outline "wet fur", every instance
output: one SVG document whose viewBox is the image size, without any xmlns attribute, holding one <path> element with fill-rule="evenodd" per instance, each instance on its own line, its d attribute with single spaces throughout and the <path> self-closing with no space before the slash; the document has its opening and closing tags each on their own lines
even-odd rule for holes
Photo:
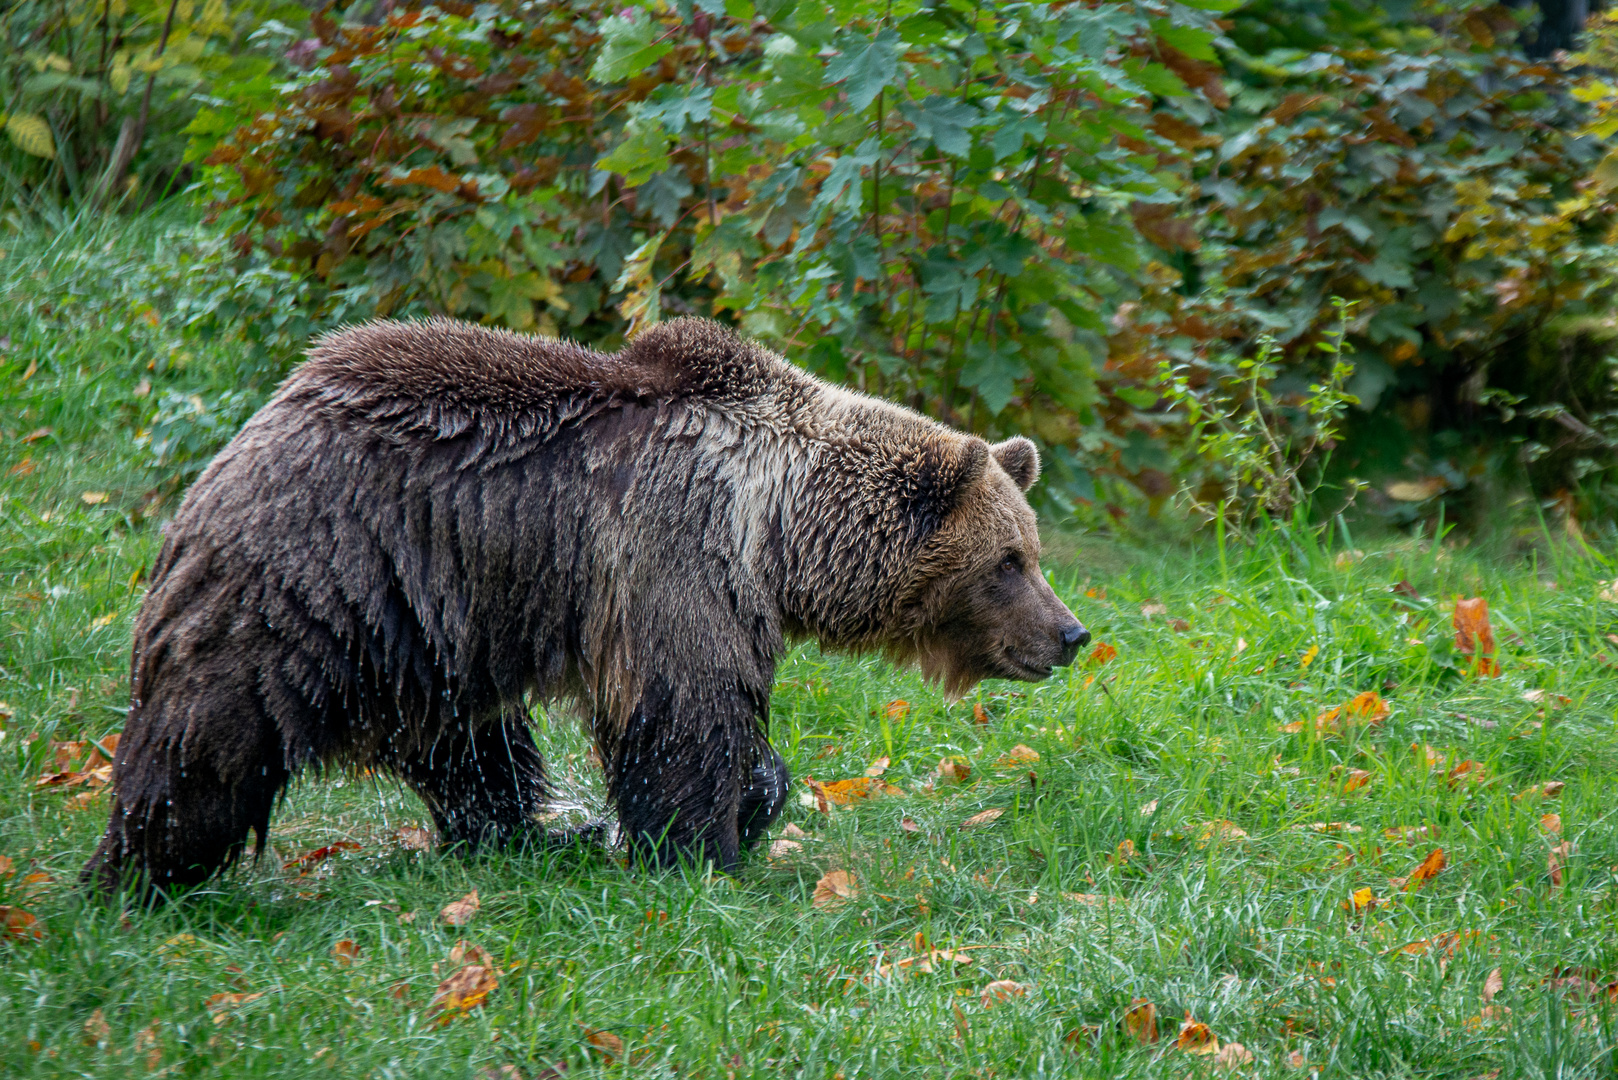
<svg viewBox="0 0 1618 1080">
<path fill-rule="evenodd" d="M 994 659 L 1007 634 L 1037 637 L 1071 616 L 1037 575 L 1038 537 L 1022 491 L 1037 473 L 1037 456 L 1025 439 L 992 448 L 901 408 L 826 385 L 714 323 L 688 318 L 650 329 L 617 355 L 445 320 L 372 323 L 330 334 L 200 477 L 169 526 L 134 633 L 131 710 L 115 763 L 113 816 L 83 876 L 104 889 L 139 880 L 161 887 L 195 883 L 238 858 L 251 831 L 262 845 L 276 798 L 305 766 L 358 765 L 394 774 L 422 795 L 445 842 L 469 845 L 527 836 L 550 791 L 526 722 L 527 701 L 569 699 L 582 705 L 605 767 L 608 790 L 629 842 L 663 858 L 700 848 L 728 869 L 782 808 L 787 770 L 765 739 L 775 663 L 790 636 L 915 661 L 955 693 L 986 676 L 1029 677 Z M 985 583 L 1009 546 L 1026 556 L 1033 607 L 997 611 Z"/>
</svg>

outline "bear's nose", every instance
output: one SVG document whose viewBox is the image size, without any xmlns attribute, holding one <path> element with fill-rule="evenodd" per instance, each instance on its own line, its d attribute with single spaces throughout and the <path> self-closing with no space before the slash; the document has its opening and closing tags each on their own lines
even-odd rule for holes
<svg viewBox="0 0 1618 1080">
<path fill-rule="evenodd" d="M 1075 621 L 1071 626 L 1064 628 L 1061 634 L 1061 638 L 1064 645 L 1070 648 L 1081 648 L 1091 640 L 1091 635 L 1083 625 Z"/>
</svg>

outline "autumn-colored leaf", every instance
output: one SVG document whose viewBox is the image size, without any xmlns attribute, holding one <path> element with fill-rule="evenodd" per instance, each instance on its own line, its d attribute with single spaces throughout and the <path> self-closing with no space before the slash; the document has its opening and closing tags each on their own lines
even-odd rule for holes
<svg viewBox="0 0 1618 1080">
<path fill-rule="evenodd" d="M 972 816 L 962 822 L 960 828 L 963 830 L 975 828 L 989 824 L 998 819 L 1005 812 L 1003 808 L 990 808 Z"/>
<path fill-rule="evenodd" d="M 1563 884 L 1564 870 L 1572 851 L 1571 842 L 1564 841 L 1551 847 L 1548 853 L 1547 862 L 1552 888 L 1560 888 Z"/>
<path fill-rule="evenodd" d="M 12 876 L 14 872 L 14 861 L 8 856 L 0 855 L 0 879 L 8 878 Z"/>
<path fill-rule="evenodd" d="M 1480 996 L 1483 1003 L 1488 1004 L 1504 989 L 1504 982 L 1501 968 L 1497 967 L 1490 971 L 1486 978 Z"/>
<path fill-rule="evenodd" d="M 1358 914 L 1375 908 L 1385 902 L 1375 897 L 1373 890 L 1367 886 L 1354 891 L 1350 899 L 1340 905 L 1343 909 Z"/>
<path fill-rule="evenodd" d="M 1456 600 L 1452 617 L 1455 634 L 1455 647 L 1457 652 L 1474 659 L 1473 674 L 1492 677 L 1499 674 L 1499 665 L 1494 661 L 1495 643 L 1486 600 L 1479 597 Z"/>
<path fill-rule="evenodd" d="M 1542 689 L 1531 689 L 1522 693 L 1521 698 L 1527 703 L 1543 706 L 1542 712 L 1559 708 L 1571 704 L 1572 698 L 1566 695 L 1548 692 Z"/>
<path fill-rule="evenodd" d="M 908 834 L 919 834 L 920 830 L 920 826 L 914 819 L 907 815 L 902 818 L 899 826 L 902 831 Z"/>
<path fill-rule="evenodd" d="M 1119 651 L 1112 645 L 1105 642 L 1098 642 L 1094 647 L 1089 655 L 1089 659 L 1099 665 L 1107 663 L 1117 657 Z"/>
<path fill-rule="evenodd" d="M 1232 843 L 1248 839 L 1248 834 L 1235 823 L 1221 819 L 1203 823 L 1195 827 L 1194 837 L 1199 848 L 1205 847 L 1214 840 Z"/>
<path fill-rule="evenodd" d="M 1373 691 L 1363 691 L 1346 703 L 1320 712 L 1313 721 L 1314 730 L 1323 736 L 1337 733 L 1348 728 L 1360 725 L 1377 725 L 1387 718 L 1391 710 L 1386 701 Z M 1287 733 L 1299 733 L 1308 727 L 1304 721 L 1294 721 L 1282 726 L 1280 730 Z"/>
<path fill-rule="evenodd" d="M 1320 833 L 1358 833 L 1363 832 L 1363 827 L 1345 822 L 1331 821 L 1329 822 L 1316 822 L 1296 824 L 1290 827 L 1295 830 L 1308 830 Z"/>
<path fill-rule="evenodd" d="M 474 890 L 465 896 L 448 904 L 441 909 L 439 917 L 444 924 L 457 927 L 466 925 L 474 919 L 481 907 L 478 891 Z"/>
<path fill-rule="evenodd" d="M 834 806 L 846 806 L 875 799 L 887 793 L 889 786 L 876 777 L 869 775 L 845 780 L 818 782 L 811 778 L 805 778 L 805 784 L 817 797 Z"/>
<path fill-rule="evenodd" d="M 603 1055 L 610 1062 L 622 1061 L 625 1056 L 625 1046 L 623 1040 L 615 1034 L 606 1031 L 585 1027 L 583 1031 L 585 1041 Z"/>
<path fill-rule="evenodd" d="M 1232 1042 L 1224 1045 L 1212 1056 L 1216 1068 L 1227 1071 L 1253 1064 L 1255 1060 L 1254 1055 L 1241 1044 Z"/>
<path fill-rule="evenodd" d="M 1018 744 L 994 762 L 994 768 L 1018 768 L 1030 764 L 1036 764 L 1041 760 L 1038 752 L 1023 744 Z"/>
<path fill-rule="evenodd" d="M 1153 799 L 1140 806 L 1139 811 L 1140 816 L 1149 817 L 1153 815 L 1158 810 L 1159 800 Z"/>
<path fill-rule="evenodd" d="M 1421 826 L 1401 826 L 1384 829 L 1384 834 L 1387 838 L 1409 842 L 1419 839 L 1436 839 L 1439 835 L 1439 830 L 1437 826 L 1429 825 Z"/>
<path fill-rule="evenodd" d="M 1440 848 L 1434 848 L 1417 868 L 1408 875 L 1405 888 L 1409 890 L 1417 888 L 1422 882 L 1429 880 L 1445 868 L 1446 862 L 1445 852 Z"/>
<path fill-rule="evenodd" d="M 1552 799 L 1560 797 L 1565 788 L 1565 782 L 1557 781 L 1550 781 L 1539 785 L 1535 785 L 1513 796 L 1513 801 Z"/>
<path fill-rule="evenodd" d="M 777 839 L 771 842 L 769 849 L 769 857 L 774 860 L 786 859 L 802 852 L 803 846 L 801 842 L 785 839 Z"/>
<path fill-rule="evenodd" d="M 941 758 L 935 770 L 937 778 L 942 782 L 964 783 L 970 778 L 971 768 L 965 761 L 959 758 Z"/>
<path fill-rule="evenodd" d="M 229 1022 L 235 1009 L 265 996 L 266 990 L 253 993 L 217 993 L 209 997 L 204 1004 L 215 1026 L 221 1026 Z"/>
<path fill-rule="evenodd" d="M 1149 1000 L 1136 997 L 1122 1019 L 1122 1026 L 1127 1034 L 1142 1044 L 1155 1044 L 1159 1038 L 1156 1007 Z"/>
<path fill-rule="evenodd" d="M 111 1037 L 111 1027 L 105 1017 L 102 1008 L 97 1008 L 84 1024 L 82 1040 L 86 1046 L 94 1047 L 109 1044 Z"/>
<path fill-rule="evenodd" d="M 436 1018 L 435 1023 L 440 1026 L 481 1006 L 489 994 L 498 988 L 499 976 L 494 967 L 478 963 L 468 963 L 457 969 L 439 984 L 428 1006 L 427 1015 Z"/>
<path fill-rule="evenodd" d="M 1107 857 L 1107 862 L 1112 865 L 1121 867 L 1126 866 L 1131 859 L 1136 855 L 1136 847 L 1132 839 L 1126 838 L 1119 843 L 1114 854 Z"/>
<path fill-rule="evenodd" d="M 1004 979 L 994 981 L 986 985 L 980 994 L 980 1001 L 983 1008 L 990 1008 L 999 1003 L 1015 997 L 1021 997 L 1026 995 L 1027 987 L 1013 980 Z"/>
<path fill-rule="evenodd" d="M 985 725 L 989 724 L 991 719 L 984 706 L 980 703 L 974 703 L 973 708 L 973 715 L 974 723 L 978 725 Z"/>
<path fill-rule="evenodd" d="M 886 717 L 890 722 L 904 719 L 910 710 L 910 703 L 902 699 L 896 699 L 887 703 L 885 710 Z"/>
<path fill-rule="evenodd" d="M 459 177 L 447 172 L 437 165 L 421 168 L 416 168 L 402 174 L 394 174 L 384 177 L 382 182 L 390 186 L 419 185 L 429 187 L 444 193 L 452 193 L 461 187 L 462 181 Z"/>
<path fill-rule="evenodd" d="M 53 428 L 47 427 L 41 427 L 23 436 L 22 442 L 30 445 L 48 437 L 54 433 Z"/>
<path fill-rule="evenodd" d="M 1486 768 L 1482 763 L 1468 759 L 1458 763 L 1447 773 L 1447 779 L 1451 786 L 1462 781 L 1481 782 L 1486 776 Z"/>
<path fill-rule="evenodd" d="M 1368 770 L 1350 769 L 1346 771 L 1343 787 L 1343 792 L 1346 794 L 1368 786 L 1373 776 Z"/>
<path fill-rule="evenodd" d="M 865 777 L 873 778 L 881 776 L 886 771 L 890 764 L 890 757 L 884 755 L 877 758 L 865 769 Z"/>
<path fill-rule="evenodd" d="M 1207 1025 L 1194 1020 L 1191 1011 L 1187 1009 L 1174 1048 L 1195 1055 L 1210 1055 L 1218 1052 L 1219 1046 L 1218 1040 Z"/>
<path fill-rule="evenodd" d="M 811 902 L 815 908 L 828 909 L 838 907 L 846 901 L 858 897 L 857 884 L 852 874 L 846 871 L 836 870 L 827 873 L 817 881 Z"/>
<path fill-rule="evenodd" d="M 1553 834 L 1560 834 L 1562 830 L 1562 823 L 1559 814 L 1553 813 L 1545 813 L 1540 819 L 1540 826 L 1547 832 Z"/>
<path fill-rule="evenodd" d="M 361 846 L 358 842 L 344 840 L 309 851 L 283 863 L 283 870 L 297 869 L 304 874 L 335 855 L 345 851 L 353 851 L 360 850 Z"/>
<path fill-rule="evenodd" d="M 393 835 L 394 840 L 407 851 L 428 852 L 432 851 L 435 845 L 433 832 L 418 826 L 405 826 L 396 829 Z"/>
<path fill-rule="evenodd" d="M 331 950 L 331 955 L 341 966 L 347 966 L 360 956 L 360 947 L 351 939 L 342 939 L 335 943 Z"/>
<path fill-rule="evenodd" d="M 43 938 L 43 933 L 35 916 L 20 907 L 4 905 L 0 905 L 0 940 L 39 940 Z"/>
</svg>

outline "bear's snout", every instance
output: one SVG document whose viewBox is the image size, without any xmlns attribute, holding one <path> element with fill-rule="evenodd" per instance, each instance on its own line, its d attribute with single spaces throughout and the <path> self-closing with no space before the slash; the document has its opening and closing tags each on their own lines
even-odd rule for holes
<svg viewBox="0 0 1618 1080">
<path fill-rule="evenodd" d="M 1077 656 L 1077 651 L 1090 642 L 1091 634 L 1081 623 L 1074 619 L 1070 624 L 1061 628 L 1059 632 L 1059 638 L 1064 649 L 1063 658 L 1057 666 L 1066 666 L 1071 664 Z"/>
</svg>

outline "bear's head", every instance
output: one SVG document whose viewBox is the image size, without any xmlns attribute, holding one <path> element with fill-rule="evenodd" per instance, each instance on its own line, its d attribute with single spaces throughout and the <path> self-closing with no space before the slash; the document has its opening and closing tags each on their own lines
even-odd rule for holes
<svg viewBox="0 0 1618 1080">
<path fill-rule="evenodd" d="M 977 438 L 963 438 L 943 451 L 950 456 L 948 509 L 924 544 L 913 567 L 908 642 L 894 654 L 918 661 L 925 675 L 941 683 L 949 695 L 960 696 L 985 677 L 1038 682 L 1072 661 L 1091 635 L 1055 593 L 1039 569 L 1040 544 L 1035 516 L 1024 495 L 1040 475 L 1039 455 L 1032 441 L 1017 437 L 992 446 Z"/>
</svg>

